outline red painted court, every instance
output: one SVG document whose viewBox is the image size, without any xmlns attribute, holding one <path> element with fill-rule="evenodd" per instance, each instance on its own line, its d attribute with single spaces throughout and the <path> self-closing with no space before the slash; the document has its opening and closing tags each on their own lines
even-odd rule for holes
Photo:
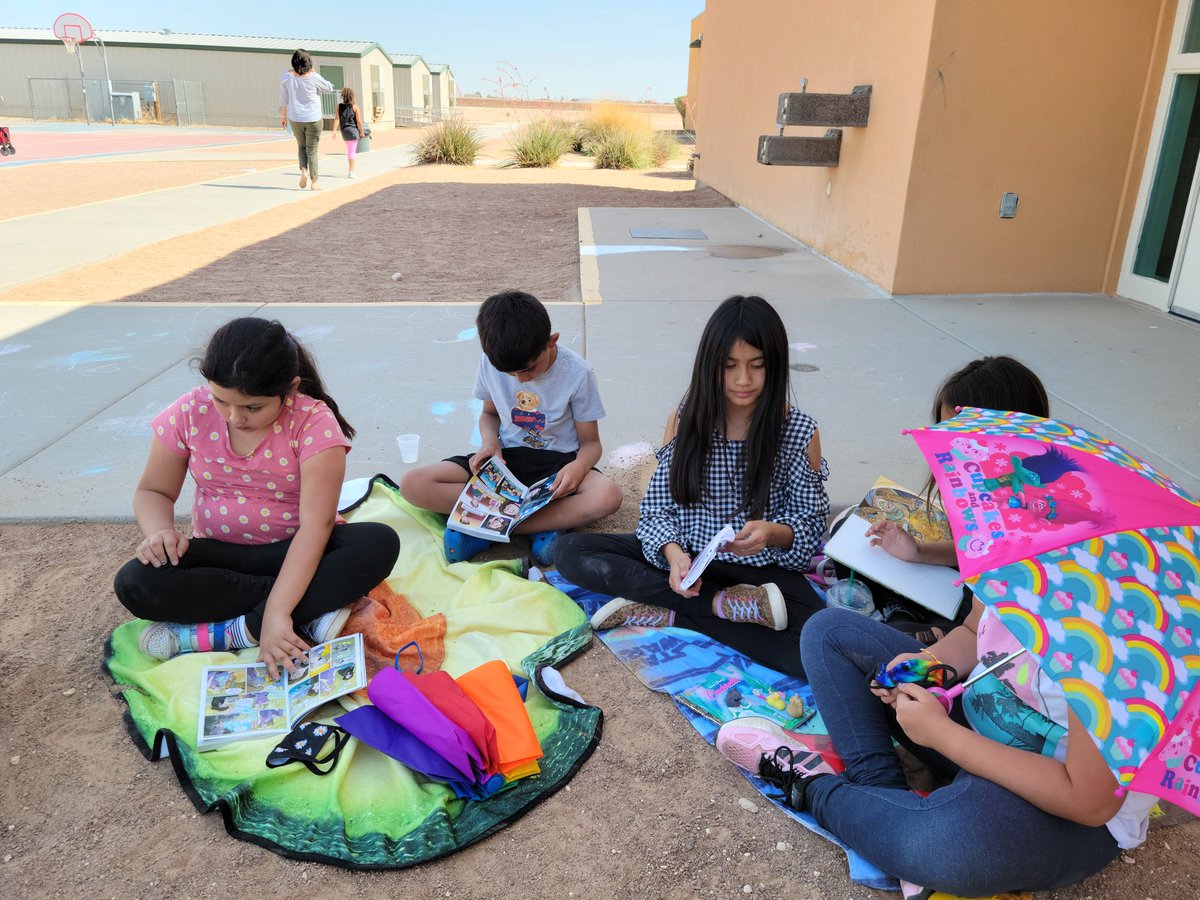
<svg viewBox="0 0 1200 900">
<path fill-rule="evenodd" d="M 16 155 L 0 157 L 0 167 L 4 167 L 171 150 L 225 146 L 286 140 L 294 144 L 290 134 L 282 131 L 243 131 L 220 129 L 179 128 L 171 126 L 111 126 L 104 123 L 90 126 L 76 123 L 40 123 L 0 122 L 8 127 Z"/>
</svg>

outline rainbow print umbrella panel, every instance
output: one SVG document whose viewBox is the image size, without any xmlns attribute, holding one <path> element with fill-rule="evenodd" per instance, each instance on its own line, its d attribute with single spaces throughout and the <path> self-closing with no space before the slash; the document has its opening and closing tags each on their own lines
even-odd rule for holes
<svg viewBox="0 0 1200 900">
<path fill-rule="evenodd" d="M 955 539 L 962 573 L 979 598 L 994 609 L 1008 629 L 1061 685 L 1069 704 L 1088 729 L 1120 783 L 1157 795 L 1200 815 L 1200 512 L 1200 504 L 1167 478 L 1116 445 L 1070 425 L 1019 414 L 966 409 L 953 419 L 912 433 L 933 468 Z"/>
</svg>

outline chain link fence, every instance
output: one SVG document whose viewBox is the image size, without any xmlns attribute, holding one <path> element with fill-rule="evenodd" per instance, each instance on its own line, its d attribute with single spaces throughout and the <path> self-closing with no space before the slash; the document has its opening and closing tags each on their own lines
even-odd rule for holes
<svg viewBox="0 0 1200 900">
<path fill-rule="evenodd" d="M 201 82 L 176 80 L 126 80 L 83 79 L 67 77 L 38 77 L 29 76 L 27 80 L 32 119 L 39 120 L 79 121 L 138 123 L 189 126 L 206 124 L 203 86 Z"/>
</svg>

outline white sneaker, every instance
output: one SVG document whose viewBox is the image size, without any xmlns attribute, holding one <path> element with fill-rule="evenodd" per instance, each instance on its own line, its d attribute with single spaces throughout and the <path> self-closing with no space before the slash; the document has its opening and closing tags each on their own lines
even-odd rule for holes
<svg viewBox="0 0 1200 900">
<path fill-rule="evenodd" d="M 354 179 L 356 178 L 356 174 L 354 171 L 350 171 L 348 175 L 349 179 Z"/>
<path fill-rule="evenodd" d="M 351 613 L 351 605 L 325 613 L 309 622 L 305 629 L 315 645 L 325 643 L 332 640 L 340 635 Z"/>
</svg>

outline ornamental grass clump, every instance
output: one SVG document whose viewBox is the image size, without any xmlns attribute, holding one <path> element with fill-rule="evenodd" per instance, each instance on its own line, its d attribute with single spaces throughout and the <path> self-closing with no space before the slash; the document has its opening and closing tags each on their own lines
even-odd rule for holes
<svg viewBox="0 0 1200 900">
<path fill-rule="evenodd" d="M 653 134 L 650 145 L 650 164 L 656 168 L 661 167 L 668 161 L 674 158 L 680 150 L 680 144 L 670 132 L 660 131 Z"/>
<path fill-rule="evenodd" d="M 610 131 L 589 143 L 596 169 L 644 169 L 650 165 L 651 157 L 650 141 L 646 135 L 627 131 Z"/>
<path fill-rule="evenodd" d="M 464 123 L 461 117 L 453 117 L 434 126 L 416 145 L 416 154 L 421 163 L 441 163 L 459 165 L 473 165 L 482 145 L 482 141 L 476 129 Z"/>
<path fill-rule="evenodd" d="M 548 119 L 542 119 L 530 123 L 522 128 L 510 142 L 510 147 L 514 164 L 519 167 L 549 167 L 555 165 L 562 156 L 572 148 L 573 136 L 571 128 L 564 123 Z"/>
</svg>

